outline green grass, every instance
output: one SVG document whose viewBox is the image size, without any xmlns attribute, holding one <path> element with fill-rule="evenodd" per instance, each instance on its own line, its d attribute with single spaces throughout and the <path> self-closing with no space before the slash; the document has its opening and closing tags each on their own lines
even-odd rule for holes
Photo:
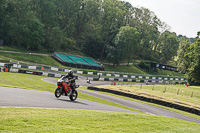
<svg viewBox="0 0 200 133">
<path fill-rule="evenodd" d="M 46 109 L 24 108 L 0 108 L 0 132 L 53 132 L 51 133 L 58 132 L 66 132 L 70 133 L 74 132 L 81 133 L 105 133 L 128 132 L 141 133 L 145 132 L 154 133 L 170 133 L 174 132 L 179 133 L 194 133 L 200 131 L 200 124 L 172 118 L 139 114 L 123 113 L 103 111 L 76 110 L 70 109 Z"/>
<path fill-rule="evenodd" d="M 163 75 L 168 76 L 166 75 L 173 76 L 184 77 L 184 74 L 179 73 L 177 72 L 165 70 L 159 69 L 157 69 L 157 72 L 148 72 L 148 74 L 155 75 Z"/>
<path fill-rule="evenodd" d="M 161 108 L 165 108 L 164 109 L 179 113 L 183 115 L 188 116 L 193 118 L 198 119 L 200 120 L 200 116 L 198 115 L 197 115 L 183 111 L 179 110 L 164 106 L 152 103 L 139 100 L 127 97 L 114 94 L 106 92 L 97 91 L 93 90 L 90 90 L 91 91 L 100 93 L 113 96 L 121 98 L 126 100 L 133 101 L 146 104 L 154 106 Z M 98 86 L 101 88 L 103 88 L 103 86 Z M 89 89 L 84 88 L 83 89 L 87 90 Z"/>
<path fill-rule="evenodd" d="M 50 84 L 46 82 L 41 80 L 42 78 L 46 78 L 47 77 L 39 76 L 31 75 L 27 74 L 13 73 L 2 73 L 1 71 L 0 76 L 0 86 L 12 87 L 25 89 L 42 90 L 40 91 L 54 92 L 54 91 L 56 87 L 56 85 Z"/>
<path fill-rule="evenodd" d="M 28 53 L 45 53 L 43 54 L 50 53 L 44 50 L 38 51 L 34 51 L 27 49 L 26 49 L 22 47 L 18 48 L 20 47 L 12 46 L 13 47 L 7 46 L 0 46 L 0 50 L 7 51 L 21 52 Z"/>
<path fill-rule="evenodd" d="M 119 66 L 105 65 L 105 71 L 111 71 L 120 72 L 131 73 L 146 74 L 147 74 L 147 73 L 141 70 L 133 65 L 125 66 L 127 65 L 123 66 Z"/>
<path fill-rule="evenodd" d="M 171 76 L 175 76 L 184 77 L 184 74 L 181 74 L 173 71 L 169 71 L 165 70 L 157 69 L 159 71 L 155 72 L 150 72 L 144 71 L 138 68 L 134 65 L 130 64 L 129 66 L 123 65 L 119 66 L 105 65 L 105 71 L 113 71 L 117 72 L 132 73 L 142 74 L 153 75 L 162 75 L 167 76 L 167 75 Z"/>
<path fill-rule="evenodd" d="M 98 86 L 100 87 L 103 88 L 111 89 L 128 92 L 128 93 L 132 93 L 138 95 L 156 99 L 170 102 L 182 105 L 189 107 L 195 108 L 199 110 L 200 110 L 200 101 L 199 103 L 200 97 L 200 89 L 198 88 L 187 87 L 182 85 L 122 85 L 115 85 L 117 86 L 109 85 Z M 191 95 L 193 91 L 193 96 L 191 99 Z M 179 91 L 179 95 L 177 95 L 178 89 Z M 167 92 L 164 92 L 165 91 Z"/>
<path fill-rule="evenodd" d="M 48 56 L 44 56 L 34 55 L 26 54 L 10 53 L 4 52 L 0 52 L 0 61 L 7 62 L 9 62 L 11 60 L 17 62 L 22 62 L 20 61 L 27 62 L 42 64 L 48 65 L 61 67 L 63 66 L 52 58 L 53 57 Z"/>
<path fill-rule="evenodd" d="M 19 49 L 14 47 L 2 46 L 0 46 L 0 50 L 9 51 L 22 52 L 27 52 L 27 51 L 23 49 Z"/>
</svg>

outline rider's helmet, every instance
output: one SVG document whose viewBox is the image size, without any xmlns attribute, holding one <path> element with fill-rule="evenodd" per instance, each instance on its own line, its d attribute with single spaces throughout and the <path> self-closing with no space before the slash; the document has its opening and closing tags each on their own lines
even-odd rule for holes
<svg viewBox="0 0 200 133">
<path fill-rule="evenodd" d="M 74 71 L 70 70 L 69 69 L 68 76 L 73 76 L 73 72 Z"/>
</svg>

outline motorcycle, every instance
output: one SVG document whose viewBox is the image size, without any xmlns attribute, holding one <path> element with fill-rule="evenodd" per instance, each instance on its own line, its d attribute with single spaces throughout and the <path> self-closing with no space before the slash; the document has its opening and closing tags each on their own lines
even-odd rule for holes
<svg viewBox="0 0 200 133">
<path fill-rule="evenodd" d="M 62 77 L 59 79 L 58 78 L 57 85 L 58 87 L 56 88 L 55 93 L 55 97 L 58 98 L 62 95 L 66 96 L 70 96 L 69 97 L 71 101 L 75 101 L 77 99 L 78 93 L 76 90 L 79 86 L 80 85 L 76 85 L 74 89 L 75 90 L 72 90 L 70 81 L 66 80 L 66 78 Z"/>
</svg>

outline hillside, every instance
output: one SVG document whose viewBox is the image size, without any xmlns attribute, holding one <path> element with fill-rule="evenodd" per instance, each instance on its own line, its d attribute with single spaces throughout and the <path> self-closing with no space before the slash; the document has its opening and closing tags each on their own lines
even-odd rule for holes
<svg viewBox="0 0 200 133">
<path fill-rule="evenodd" d="M 5 20 L 0 22 L 0 40 L 7 46 L 13 47 L 13 46 L 30 50 L 49 52 L 59 51 L 66 52 L 78 52 L 100 60 L 105 59 L 115 64 L 121 63 L 125 60 L 131 61 L 135 56 L 136 58 L 154 61 L 160 61 L 164 63 L 176 56 L 179 44 L 179 39 L 175 33 L 167 30 L 167 23 L 164 27 L 162 22 L 154 12 L 149 9 L 137 6 L 126 1 L 120 0 L 81 0 L 75 1 L 71 0 L 59 1 L 51 0 L 47 1 L 35 0 L 30 0 L 21 2 L 21 0 L 2 0 L 0 4 L 0 20 Z"/>
<path fill-rule="evenodd" d="M 36 64 L 40 64 L 52 66 L 61 67 L 67 67 L 65 66 L 64 66 L 59 63 L 51 57 L 50 56 L 53 53 L 46 53 L 45 55 L 41 54 L 35 55 L 29 51 L 30 52 L 24 51 L 21 53 L 16 53 L 6 52 L 0 51 L 0 62 L 4 62 L 6 63 L 10 62 L 10 59 L 13 62 L 19 62 L 23 64 L 29 64 L 27 65 Z M 105 71 L 112 71 L 117 72 L 132 73 L 143 74 L 160 75 L 179 76 L 185 76 L 182 74 L 178 74 L 180 73 L 164 70 L 159 70 L 159 68 L 157 72 L 147 72 L 139 68 L 132 64 L 128 65 L 130 66 L 123 65 L 119 66 L 108 65 L 104 65 L 105 67 Z M 19 50 L 21 49 L 14 49 L 7 47 L 0 47 L 0 50 L 5 50 L 9 51 L 11 50 L 17 52 L 21 51 Z M 47 54 L 48 56 L 46 56 Z M 138 60 L 137 61 L 138 63 Z"/>
</svg>

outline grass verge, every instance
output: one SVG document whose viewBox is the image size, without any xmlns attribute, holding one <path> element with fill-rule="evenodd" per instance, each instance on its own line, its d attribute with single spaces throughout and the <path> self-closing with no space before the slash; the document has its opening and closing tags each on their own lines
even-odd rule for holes
<svg viewBox="0 0 200 133">
<path fill-rule="evenodd" d="M 155 133 L 170 133 L 174 132 L 178 133 L 187 132 L 198 132 L 200 129 L 200 124 L 172 118 L 156 116 L 152 116 L 144 114 L 137 114 L 123 113 L 103 111 L 74 110 L 70 109 L 53 109 L 19 108 L 0 108 L 0 132 L 67 132 L 71 133 L 72 132 L 90 133 L 97 132 L 95 133 L 106 132 L 114 133 L 119 132 L 129 132 L 140 133 L 144 132 Z"/>
<path fill-rule="evenodd" d="M 200 97 L 200 91 L 198 88 L 194 88 L 188 87 L 181 85 L 122 85 L 115 85 L 117 86 L 109 85 L 102 85 L 104 86 L 99 86 L 99 87 L 107 89 L 115 90 L 120 91 L 131 93 L 141 96 L 144 96 L 150 98 L 166 101 L 177 104 L 189 107 L 195 108 L 199 110 L 200 110 L 200 101 L 199 103 Z M 177 92 L 179 92 L 179 95 L 177 95 Z M 189 96 L 192 94 L 193 97 Z"/>
<path fill-rule="evenodd" d="M 198 119 L 200 120 L 200 116 L 194 114 L 179 110 L 175 109 L 160 105 L 156 104 L 143 101 L 130 98 L 123 96 L 116 95 L 111 93 L 103 92 L 93 90 L 89 90 L 92 91 L 104 94 L 113 96 L 128 100 L 142 103 L 158 107 L 162 108 L 175 112 L 179 113 L 183 115 L 188 116 L 193 118 Z"/>
<path fill-rule="evenodd" d="M 105 71 L 112 71 L 117 72 L 132 73 L 142 74 L 153 75 L 163 75 L 167 76 L 167 75 L 171 76 L 175 76 L 184 77 L 184 74 L 182 74 L 172 71 L 157 69 L 157 72 L 150 72 L 144 71 L 138 68 L 134 65 L 130 64 L 129 66 L 125 65 L 116 66 L 110 65 L 105 65 Z"/>
<path fill-rule="evenodd" d="M 34 55 L 28 54 L 22 54 L 14 53 L 0 52 L 0 61 L 7 62 L 9 62 L 11 60 L 17 62 L 21 62 L 21 61 L 25 62 L 29 62 L 41 64 L 50 65 L 54 66 L 63 67 L 63 66 L 52 58 L 53 57 L 47 56 Z"/>
</svg>

